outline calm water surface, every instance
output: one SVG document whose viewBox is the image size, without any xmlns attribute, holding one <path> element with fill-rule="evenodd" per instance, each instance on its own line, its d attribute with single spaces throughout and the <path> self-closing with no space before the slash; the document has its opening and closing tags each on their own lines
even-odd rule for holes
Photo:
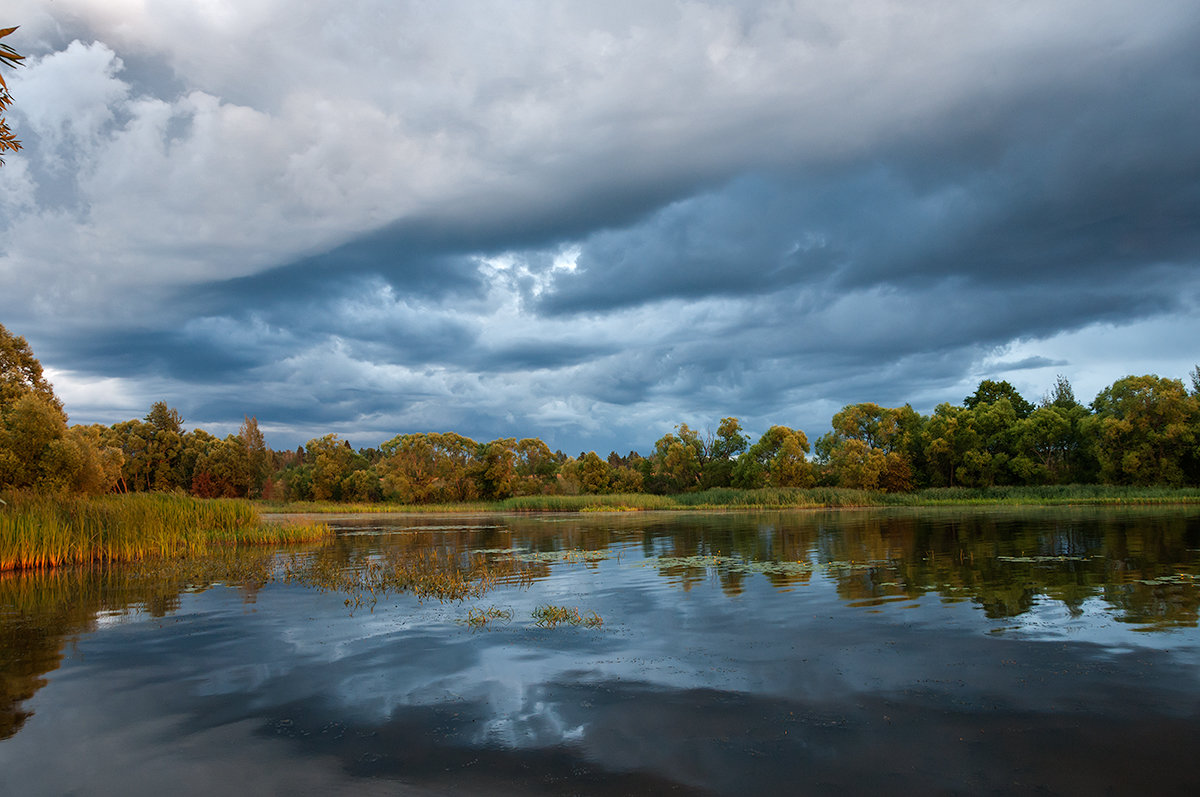
<svg viewBox="0 0 1200 797">
<path fill-rule="evenodd" d="M 540 516 L 403 516 L 336 518 L 338 541 L 321 548 L 258 552 L 206 563 L 0 577 L 0 794 L 716 794 L 1013 793 L 1110 794 L 1197 791 L 1200 775 L 1193 750 L 1200 735 L 1200 508 L 933 510 L 705 514 L 605 513 Z M 425 571 L 448 582 L 469 578 L 479 593 L 460 601 L 421 598 L 380 574 Z M 537 626 L 532 611 L 543 605 L 574 607 L 602 618 L 600 627 Z M 470 614 L 491 609 L 500 615 L 480 629 L 467 623 Z"/>
</svg>

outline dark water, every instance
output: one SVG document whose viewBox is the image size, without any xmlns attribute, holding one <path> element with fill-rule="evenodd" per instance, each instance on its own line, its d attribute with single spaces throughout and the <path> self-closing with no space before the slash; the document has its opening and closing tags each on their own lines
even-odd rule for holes
<svg viewBox="0 0 1200 797">
<path fill-rule="evenodd" d="M 337 543 L 308 551 L 266 552 L 206 563 L 0 577 L 0 794 L 535 794 L 1196 793 L 1200 780 L 1194 749 L 1200 734 L 1200 508 L 1134 510 L 935 510 L 685 515 L 637 513 L 528 517 L 372 517 L 340 519 Z M 458 580 L 484 591 L 461 601 L 420 598 L 380 575 L 431 570 L 434 590 Z M 602 617 L 600 627 L 539 627 L 531 613 L 547 603 Z M 470 613 L 491 608 L 503 615 L 479 630 L 466 623 Z"/>
</svg>

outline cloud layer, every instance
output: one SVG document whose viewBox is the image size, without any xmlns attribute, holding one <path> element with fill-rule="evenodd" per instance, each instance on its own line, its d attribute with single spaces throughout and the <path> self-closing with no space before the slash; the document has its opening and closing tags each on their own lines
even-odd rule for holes
<svg viewBox="0 0 1200 797">
<path fill-rule="evenodd" d="M 960 401 L 981 377 L 1008 378 L 1034 399 L 1064 372 L 1085 397 L 1128 372 L 1183 376 L 1198 356 L 1200 217 L 1200 9 L 1171 2 L 914 3 L 846 2 L 426 5 L 268 1 L 199 3 L 18 1 L 7 24 L 22 24 L 12 43 L 30 59 L 10 80 L 16 102 L 10 120 L 27 147 L 0 171 L 0 318 L 30 339 L 77 421 L 120 421 L 163 397 L 209 431 L 234 430 L 244 414 L 255 414 L 279 448 L 334 430 L 365 446 L 405 431 L 453 429 L 478 438 L 537 435 L 559 448 L 644 449 L 678 421 L 703 427 L 734 414 L 755 432 L 780 422 L 818 434 L 842 404 Z"/>
</svg>

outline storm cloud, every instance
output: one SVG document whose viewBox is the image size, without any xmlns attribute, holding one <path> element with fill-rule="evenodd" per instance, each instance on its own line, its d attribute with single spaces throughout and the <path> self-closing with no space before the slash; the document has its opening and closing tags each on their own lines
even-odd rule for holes
<svg viewBox="0 0 1200 797">
<path fill-rule="evenodd" d="M 285 448 L 330 431 L 369 446 L 402 432 L 452 429 L 474 437 L 540 436 L 557 449 L 644 450 L 678 422 L 705 427 L 734 414 L 755 434 L 778 422 L 819 434 L 842 404 L 863 401 L 931 407 L 964 398 L 981 378 L 1007 379 L 1035 400 L 1064 373 L 1084 399 L 1129 372 L 1182 377 L 1196 360 L 1200 326 L 1200 8 L 1174 2 L 904 3 L 877 2 L 442 3 L 431 6 L 254 0 L 213 3 L 18 0 L 3 23 L 22 25 L 9 41 L 29 58 L 11 77 L 10 123 L 25 145 L 0 171 L 0 321 L 32 342 L 76 422 L 125 420 L 163 398 L 210 432 L 234 431 L 245 414 L 257 415 L 272 445 Z"/>
</svg>

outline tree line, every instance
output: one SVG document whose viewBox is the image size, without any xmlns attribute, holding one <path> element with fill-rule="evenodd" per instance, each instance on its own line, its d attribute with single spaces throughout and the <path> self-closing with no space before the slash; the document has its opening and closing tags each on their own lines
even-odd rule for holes
<svg viewBox="0 0 1200 797">
<path fill-rule="evenodd" d="M 752 442 L 735 417 L 725 417 L 706 433 L 682 424 L 660 438 L 646 455 L 586 452 L 570 457 L 535 438 L 504 438 L 481 443 L 454 432 L 399 434 L 375 448 L 356 449 L 333 433 L 312 439 L 292 452 L 269 449 L 254 417 L 246 417 L 238 433 L 219 438 L 200 429 L 184 430 L 184 418 L 164 402 L 155 402 L 145 417 L 111 425 L 68 425 L 67 415 L 24 339 L 10 334 L 0 324 L 0 489 L 80 493 L 186 491 L 198 496 L 420 504 L 502 499 L 522 495 L 630 493 L 673 494 L 723 487 L 742 488 L 831 486 L 897 492 L 944 486 L 1091 484 L 1183 486 L 1200 484 L 1200 366 L 1192 371 L 1190 390 L 1179 379 L 1129 375 L 1101 391 L 1088 406 L 1077 400 L 1068 380 L 1061 377 L 1037 404 L 1027 401 L 1009 382 L 985 380 L 959 405 L 941 404 L 927 417 L 907 405 L 893 409 L 868 402 L 846 406 L 831 418 L 831 430 L 811 444 L 803 431 L 777 424 Z"/>
</svg>

